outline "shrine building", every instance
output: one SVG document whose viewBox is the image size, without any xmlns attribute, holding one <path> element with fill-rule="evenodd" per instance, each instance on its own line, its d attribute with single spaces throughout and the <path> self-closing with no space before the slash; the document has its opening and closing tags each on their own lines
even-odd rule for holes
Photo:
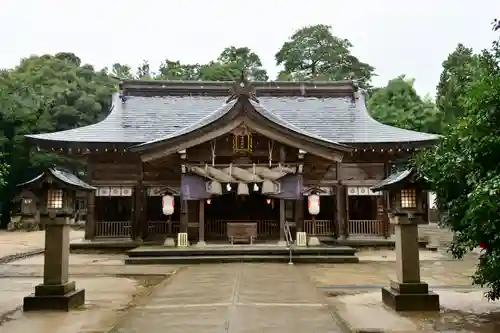
<svg viewBox="0 0 500 333">
<path fill-rule="evenodd" d="M 292 233 L 304 232 L 309 236 L 342 239 L 351 237 L 388 238 L 391 233 L 388 215 L 388 196 L 379 192 L 372 192 L 371 187 L 388 177 L 394 163 L 405 160 L 414 152 L 432 145 L 438 136 L 388 126 L 374 120 L 366 106 L 366 93 L 352 81 L 332 82 L 260 82 L 138 81 L 123 81 L 118 92 L 112 96 L 112 106 L 108 116 L 96 124 L 59 132 L 26 135 L 39 149 L 59 153 L 85 162 L 87 166 L 86 182 L 96 188 L 76 201 L 77 208 L 86 212 L 85 238 L 92 240 L 107 238 L 127 238 L 161 242 L 168 237 L 177 238 L 177 233 L 187 233 L 190 243 L 230 242 L 233 231 L 243 224 L 249 231 L 250 241 L 284 241 L 286 222 Z M 406 202 L 416 202 L 415 193 L 407 193 Z"/>
</svg>

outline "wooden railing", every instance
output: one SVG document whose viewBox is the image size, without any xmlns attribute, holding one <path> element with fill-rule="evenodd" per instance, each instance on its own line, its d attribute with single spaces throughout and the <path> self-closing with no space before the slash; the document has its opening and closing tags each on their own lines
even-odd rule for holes
<svg viewBox="0 0 500 333">
<path fill-rule="evenodd" d="M 180 226 L 180 222 L 178 221 L 170 221 L 172 222 L 164 221 L 148 221 L 148 233 L 151 235 L 158 235 L 175 234 L 179 232 Z M 171 226 L 169 228 L 169 224 L 170 222 Z"/>
<path fill-rule="evenodd" d="M 348 231 L 349 235 L 356 235 L 377 236 L 384 236 L 384 220 L 348 220 Z"/>
<path fill-rule="evenodd" d="M 248 223 L 250 222 L 257 223 L 257 232 L 259 236 L 266 235 L 272 235 L 279 234 L 280 230 L 279 221 L 273 220 L 207 220 L 205 227 L 205 232 L 207 235 L 220 236 L 227 236 L 227 223 Z"/>
<path fill-rule="evenodd" d="M 304 230 L 308 235 L 319 236 L 330 236 L 334 234 L 335 232 L 335 226 L 334 221 L 330 220 L 304 220 Z"/>
<path fill-rule="evenodd" d="M 131 227 L 131 221 L 97 221 L 96 224 L 96 228 L 95 233 L 96 237 L 101 238 L 125 238 L 130 237 Z"/>
</svg>

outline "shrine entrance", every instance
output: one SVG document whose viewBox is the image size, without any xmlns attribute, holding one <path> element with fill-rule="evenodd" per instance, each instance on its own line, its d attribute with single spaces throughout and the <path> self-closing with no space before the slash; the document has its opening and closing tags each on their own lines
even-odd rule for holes
<svg viewBox="0 0 500 333">
<path fill-rule="evenodd" d="M 250 243 L 256 239 L 261 240 L 279 239 L 280 232 L 279 217 L 279 200 L 275 200 L 258 193 L 253 192 L 249 195 L 238 195 L 235 193 L 229 193 L 222 195 L 213 197 L 205 201 L 205 236 L 207 240 L 230 240 L 237 229 L 246 228 L 248 235 L 248 241 Z M 247 240 L 242 239 L 242 241 L 247 242 Z M 255 239 L 250 239 L 251 236 Z"/>
</svg>

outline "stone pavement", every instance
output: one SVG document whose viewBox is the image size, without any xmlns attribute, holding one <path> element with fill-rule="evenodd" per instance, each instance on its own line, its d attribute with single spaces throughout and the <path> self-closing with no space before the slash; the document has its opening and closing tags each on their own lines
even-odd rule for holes
<svg viewBox="0 0 500 333">
<path fill-rule="evenodd" d="M 320 295 L 306 275 L 297 266 L 278 264 L 227 264 L 223 265 L 202 265 L 186 267 L 169 280 L 157 286 L 149 298 L 141 304 L 137 304 L 117 326 L 116 332 L 124 333 L 155 332 L 188 333 L 219 333 L 223 332 L 236 333 L 276 333 L 281 332 L 294 333 L 305 332 L 318 333 L 341 332 L 331 314 L 324 297 Z"/>
<path fill-rule="evenodd" d="M 22 231 L 15 231 L 11 232 L 0 230 L 0 258 L 32 251 L 44 248 L 45 240 L 45 231 L 34 231 L 30 232 Z M 84 237 L 84 230 L 71 230 L 70 235 L 70 240 L 78 239 Z"/>
</svg>

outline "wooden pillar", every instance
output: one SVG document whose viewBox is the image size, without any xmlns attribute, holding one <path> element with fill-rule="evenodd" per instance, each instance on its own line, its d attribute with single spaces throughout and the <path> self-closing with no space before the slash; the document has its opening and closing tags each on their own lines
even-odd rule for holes
<svg viewBox="0 0 500 333">
<path fill-rule="evenodd" d="M 199 225 L 199 239 L 198 243 L 200 244 L 204 244 L 205 242 L 205 202 L 202 198 L 200 201 L 199 199 L 199 217 L 198 221 Z"/>
<path fill-rule="evenodd" d="M 285 201 L 284 199 L 280 199 L 279 202 L 279 210 L 280 228 L 280 241 L 285 241 L 285 234 L 284 230 L 285 224 Z"/>
<path fill-rule="evenodd" d="M 184 199 L 182 192 L 182 179 L 181 177 L 180 210 L 180 233 L 188 233 L 189 222 L 188 207 L 188 201 Z M 178 152 L 182 161 L 181 168 L 182 178 L 186 171 L 186 167 L 185 163 L 187 159 L 187 154 L 186 150 L 183 150 Z"/>
<path fill-rule="evenodd" d="M 180 233 L 187 233 L 188 231 L 189 220 L 187 219 L 189 218 L 188 211 L 188 201 L 183 199 L 182 194 L 180 200 L 181 198 L 180 204 L 181 202 L 180 213 Z"/>
<path fill-rule="evenodd" d="M 87 197 L 87 215 L 85 225 L 85 239 L 91 240 L 95 238 L 96 227 L 95 216 L 95 203 L 96 191 L 89 191 Z M 92 185 L 93 172 L 92 163 L 90 157 L 87 160 L 87 182 Z"/>
<path fill-rule="evenodd" d="M 304 197 L 301 195 L 299 199 L 295 202 L 295 207 L 294 215 L 296 224 L 296 228 L 297 232 L 301 232 L 304 231 L 304 222 L 303 205 Z"/>
<path fill-rule="evenodd" d="M 382 199 L 381 197 L 383 208 L 383 215 L 384 237 L 388 239 L 391 235 L 391 231 L 389 217 L 389 193 L 385 190 L 382 194 Z M 390 167 L 389 163 L 385 163 L 384 166 L 384 179 L 390 175 Z"/>
<path fill-rule="evenodd" d="M 336 195 L 337 200 L 336 204 L 337 214 L 337 221 L 339 233 L 339 237 L 342 239 L 348 237 L 347 216 L 347 211 L 346 188 L 343 184 L 338 184 L 337 187 L 337 197 Z"/>
<path fill-rule="evenodd" d="M 143 185 L 142 181 L 137 185 L 136 190 L 136 218 L 138 229 L 140 230 L 141 238 L 144 240 L 149 237 L 149 227 L 146 214 L 146 195 L 147 197 L 146 189 Z"/>
<path fill-rule="evenodd" d="M 87 198 L 87 216 L 85 226 L 85 239 L 91 240 L 95 238 L 95 200 L 96 195 L 95 191 L 89 191 Z"/>
</svg>

